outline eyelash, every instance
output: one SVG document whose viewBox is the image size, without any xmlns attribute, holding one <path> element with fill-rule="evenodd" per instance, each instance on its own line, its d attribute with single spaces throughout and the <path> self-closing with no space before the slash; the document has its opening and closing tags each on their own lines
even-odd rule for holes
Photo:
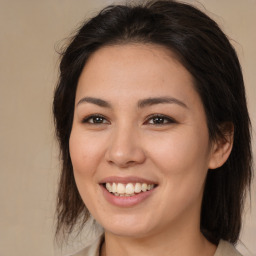
<svg viewBox="0 0 256 256">
<path fill-rule="evenodd" d="M 173 123 L 177 123 L 175 122 L 177 121 L 172 118 L 162 114 L 154 114 L 149 116 L 148 115 L 146 122 L 149 122 L 149 120 L 153 120 L 155 118 L 159 118 L 164 120 L 164 123 L 149 124 L 152 125 L 158 125 L 156 126 L 163 125 L 167 125 Z"/>
<path fill-rule="evenodd" d="M 89 122 L 90 119 L 92 119 L 92 120 L 96 118 L 100 118 L 106 120 L 107 120 L 103 115 L 97 114 L 93 114 L 95 115 L 91 115 L 87 117 L 85 117 L 82 121 L 82 123 L 86 123 L 94 125 L 98 125 L 103 124 L 105 123 L 99 123 Z M 108 120 L 107 122 L 109 122 Z"/>
<path fill-rule="evenodd" d="M 178 123 L 174 119 L 169 117 L 162 114 L 154 114 L 149 116 L 148 116 L 146 120 L 143 124 L 155 125 L 158 126 L 163 125 L 167 125 L 173 123 Z M 106 124 L 106 121 L 104 124 L 104 120 L 107 121 L 108 124 L 110 122 L 102 115 L 98 114 L 94 114 L 84 118 L 82 121 L 82 123 L 86 123 L 94 125 L 97 125 Z M 149 121 L 154 119 L 155 118 L 159 118 L 165 122 L 162 123 L 149 123 Z M 99 122 L 97 123 L 91 122 L 89 121 L 94 119 L 95 122 L 95 118 L 99 118 L 103 119 L 103 122 Z"/>
</svg>

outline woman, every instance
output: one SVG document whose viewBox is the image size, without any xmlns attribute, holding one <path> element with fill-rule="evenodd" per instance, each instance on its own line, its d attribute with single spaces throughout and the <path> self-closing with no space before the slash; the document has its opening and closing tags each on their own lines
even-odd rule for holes
<svg viewBox="0 0 256 256">
<path fill-rule="evenodd" d="M 241 217 L 245 193 L 250 186 L 251 170 L 250 122 L 246 104 L 243 79 L 239 62 L 235 51 L 224 34 L 213 20 L 192 6 L 174 1 L 152 1 L 135 6 L 109 6 L 82 26 L 64 52 L 60 66 L 60 78 L 55 92 L 54 103 L 54 113 L 57 136 L 59 140 L 62 157 L 62 171 L 59 187 L 57 211 L 58 218 L 57 233 L 69 234 L 78 222 L 82 227 L 91 214 L 104 229 L 102 237 L 93 244 L 76 255 L 203 255 L 207 256 L 228 255 L 240 255 L 233 246 L 238 241 L 241 224 Z"/>
</svg>

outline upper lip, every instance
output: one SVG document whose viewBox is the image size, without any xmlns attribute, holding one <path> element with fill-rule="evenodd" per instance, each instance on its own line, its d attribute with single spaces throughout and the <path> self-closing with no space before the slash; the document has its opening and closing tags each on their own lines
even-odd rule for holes
<svg viewBox="0 0 256 256">
<path fill-rule="evenodd" d="M 157 184 L 156 182 L 149 179 L 144 178 L 135 176 L 124 177 L 114 176 L 110 176 L 105 178 L 100 181 L 100 184 L 109 183 L 121 183 L 125 184 L 130 183 L 140 183 L 153 184 Z"/>
</svg>

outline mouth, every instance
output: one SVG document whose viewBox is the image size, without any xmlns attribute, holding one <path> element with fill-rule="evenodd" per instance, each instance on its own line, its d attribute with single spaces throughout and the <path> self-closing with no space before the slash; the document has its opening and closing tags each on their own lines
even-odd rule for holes
<svg viewBox="0 0 256 256">
<path fill-rule="evenodd" d="M 102 184 L 108 192 L 115 196 L 120 197 L 132 197 L 146 192 L 154 189 L 157 185 L 157 184 L 143 182 L 143 183 L 138 182 L 134 183 L 128 183 L 112 182 L 108 182 Z"/>
<path fill-rule="evenodd" d="M 153 198 L 156 193 L 155 192 L 159 184 L 151 180 L 145 179 L 141 177 L 132 176 L 126 177 L 111 176 L 101 180 L 99 184 L 102 189 L 103 195 L 107 202 L 115 206 L 120 207 L 133 207 L 145 201 L 148 201 L 148 198 Z"/>
</svg>

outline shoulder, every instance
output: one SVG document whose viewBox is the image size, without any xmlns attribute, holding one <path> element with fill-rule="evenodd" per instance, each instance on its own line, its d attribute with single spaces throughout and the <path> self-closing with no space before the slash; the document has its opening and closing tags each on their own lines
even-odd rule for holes
<svg viewBox="0 0 256 256">
<path fill-rule="evenodd" d="M 221 240 L 214 255 L 215 256 L 242 256 L 235 248 L 232 244 L 226 241 L 222 240 Z M 100 247 L 103 240 L 103 236 L 100 237 L 90 245 L 86 247 L 82 250 L 74 254 L 70 255 L 71 256 L 99 256 Z"/>
<path fill-rule="evenodd" d="M 219 244 L 215 253 L 214 256 L 242 256 L 231 243 L 228 242 L 223 240 L 220 240 Z"/>
<path fill-rule="evenodd" d="M 74 254 L 70 255 L 71 256 L 99 256 L 100 247 L 103 240 L 103 237 L 102 236 L 100 237 L 91 244 L 90 245 L 86 247 L 82 250 Z"/>
</svg>

